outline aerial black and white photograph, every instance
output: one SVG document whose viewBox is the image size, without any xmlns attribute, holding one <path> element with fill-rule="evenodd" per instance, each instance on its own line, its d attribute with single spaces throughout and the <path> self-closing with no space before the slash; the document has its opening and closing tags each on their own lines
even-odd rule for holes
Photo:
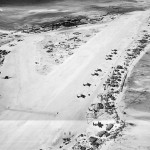
<svg viewBox="0 0 150 150">
<path fill-rule="evenodd" d="M 150 150 L 150 0 L 0 0 L 0 150 Z"/>
</svg>

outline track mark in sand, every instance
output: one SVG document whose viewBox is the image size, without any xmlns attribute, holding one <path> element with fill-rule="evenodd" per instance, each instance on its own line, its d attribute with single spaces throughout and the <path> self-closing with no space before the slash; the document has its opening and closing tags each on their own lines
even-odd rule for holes
<svg viewBox="0 0 150 150">
<path fill-rule="evenodd" d="M 15 112 L 19 112 L 33 114 L 40 115 L 44 115 L 56 117 L 58 114 L 58 112 L 55 113 L 53 112 L 54 113 L 50 112 L 38 111 L 34 111 L 31 109 L 21 109 L 9 108 L 10 107 L 6 108 L 6 110 Z"/>
</svg>

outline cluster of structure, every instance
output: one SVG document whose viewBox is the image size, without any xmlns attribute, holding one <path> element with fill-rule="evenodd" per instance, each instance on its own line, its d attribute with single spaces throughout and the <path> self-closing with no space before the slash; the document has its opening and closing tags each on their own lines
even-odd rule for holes
<svg viewBox="0 0 150 150">
<path fill-rule="evenodd" d="M 0 50 L 0 67 L 2 65 L 5 59 L 5 56 L 10 53 L 10 51 L 2 50 Z"/>
<path fill-rule="evenodd" d="M 150 41 L 150 32 L 149 34 L 147 30 L 142 30 L 142 37 L 141 37 L 132 43 L 128 49 L 121 55 L 120 59 L 120 61 L 118 57 L 119 64 L 112 68 L 112 72 L 110 74 L 104 82 L 103 87 L 103 91 L 102 89 L 101 94 L 97 95 L 98 101 L 92 103 L 89 107 L 86 113 L 86 115 L 89 126 L 85 132 L 76 136 L 72 138 L 73 137 L 66 138 L 64 142 L 68 145 L 68 147 L 62 146 L 58 147 L 61 149 L 66 148 L 64 149 L 81 150 L 95 150 L 100 149 L 101 146 L 108 141 L 112 139 L 116 140 L 115 139 L 119 136 L 122 136 L 121 132 L 123 131 L 123 130 L 127 125 L 134 126 L 134 124 L 123 121 L 120 115 L 116 104 L 117 104 L 118 99 L 121 92 L 122 92 L 129 69 L 129 68 L 135 59 L 136 58 L 140 55 L 142 51 L 144 51 L 146 47 Z M 115 55 L 116 55 L 118 50 L 115 49 L 111 51 L 111 54 L 106 56 L 106 59 L 110 61 L 114 54 Z M 92 74 L 92 76 L 99 76 L 99 75 L 102 70 L 98 68 Z M 88 82 L 83 84 L 83 86 L 86 86 L 90 88 L 92 84 Z M 82 94 L 81 95 L 77 95 L 78 98 L 86 98 L 86 95 Z M 122 115 L 126 114 L 124 111 Z M 104 120 L 102 119 L 104 116 Z M 150 26 L 150 22 L 149 25 L 147 26 Z"/>
<path fill-rule="evenodd" d="M 96 69 L 95 69 L 93 73 L 90 75 L 95 76 L 100 76 L 100 73 L 102 73 L 102 69 L 98 68 Z M 77 97 L 78 99 L 83 98 L 85 99 L 87 96 L 91 96 L 91 94 L 89 93 L 85 95 L 86 94 L 81 93 L 77 95 Z M 88 83 L 84 83 L 83 86 L 85 87 L 89 87 L 93 86 L 91 83 L 87 82 Z"/>
<path fill-rule="evenodd" d="M 112 60 L 113 55 L 116 55 L 117 54 L 117 50 L 115 49 L 114 50 L 113 49 L 111 53 L 112 54 L 106 55 L 106 60 Z"/>
<path fill-rule="evenodd" d="M 75 17 L 66 17 L 62 19 L 57 20 L 49 23 L 43 23 L 39 25 L 28 27 L 29 26 L 22 27 L 25 29 L 20 29 L 25 33 L 36 33 L 45 32 L 53 30 L 55 30 L 66 27 L 77 27 L 79 25 L 86 24 L 86 22 L 87 18 L 84 16 L 79 16 Z"/>
<path fill-rule="evenodd" d="M 132 49 L 128 49 L 127 51 L 126 64 L 128 66 L 130 61 L 134 59 L 140 55 L 141 51 L 145 50 L 144 49 L 150 41 L 148 40 L 150 40 L 150 36 L 146 30 L 143 31 L 144 34 L 142 38 L 143 39 L 141 39 L 137 41 L 138 43 L 137 47 Z"/>
<path fill-rule="evenodd" d="M 94 24 L 104 21 L 105 23 L 105 18 L 107 15 L 107 21 L 110 20 L 110 21 L 115 19 L 117 16 L 117 14 L 107 14 L 109 13 L 102 15 L 95 15 L 91 17 L 92 16 L 80 16 L 82 15 L 76 16 L 68 16 L 61 19 L 57 19 L 59 20 L 43 23 L 36 25 L 26 25 L 20 29 L 18 30 L 20 30 L 24 33 L 38 33 L 50 31 L 60 29 L 74 27 L 76 27 L 80 25 L 89 24 Z"/>
<path fill-rule="evenodd" d="M 99 32 L 99 29 L 90 28 L 87 33 L 87 29 L 82 30 L 78 29 L 77 31 L 71 30 L 67 32 L 62 31 L 62 32 L 57 33 L 52 36 L 46 36 L 46 38 L 42 41 L 40 43 L 41 47 L 38 51 L 38 59 L 36 59 L 35 63 L 37 72 L 46 74 L 50 72 L 54 66 L 61 64 L 69 57 L 73 55 L 78 49 L 81 45 L 85 43 L 98 32 Z"/>
<path fill-rule="evenodd" d="M 126 52 L 124 56 L 124 63 L 121 63 L 121 65 L 117 65 L 114 69 L 112 73 L 107 79 L 103 85 L 104 87 L 104 93 L 98 96 L 100 100 L 99 102 L 91 104 L 91 105 L 88 109 L 87 114 L 87 118 L 90 122 L 88 123 L 92 122 L 94 127 L 96 126 L 100 128 L 100 129 L 104 127 L 105 125 L 105 129 L 99 131 L 89 136 L 86 134 L 83 136 L 78 137 L 77 140 L 76 144 L 71 148 L 74 150 L 94 150 L 100 148 L 101 145 L 107 141 L 111 139 L 115 139 L 117 136 L 121 136 L 121 132 L 126 125 L 127 125 L 119 116 L 117 111 L 116 102 L 119 95 L 122 91 L 124 86 L 125 80 L 127 76 L 129 66 L 132 64 L 134 59 L 138 57 L 150 41 L 150 36 L 146 30 L 143 31 L 144 34 L 140 39 L 136 41 L 137 46 L 131 45 L 131 48 L 126 50 Z M 97 122 L 99 123 L 95 124 L 95 120 L 99 120 L 101 115 L 104 114 L 101 112 L 104 112 L 108 114 L 114 121 L 113 123 L 105 124 L 104 122 L 104 124 L 99 121 Z M 110 55 L 106 57 L 111 60 L 112 54 L 110 57 Z M 114 54 L 117 54 L 117 50 L 114 50 Z M 128 123 L 128 125 L 133 125 L 129 123 Z"/>
<path fill-rule="evenodd" d="M 72 50 L 76 48 L 78 48 L 82 41 L 79 37 L 80 36 L 74 36 L 74 37 L 67 39 L 64 40 L 58 43 L 52 43 L 52 41 L 48 41 L 50 42 L 48 44 L 44 46 L 44 49 L 48 50 L 47 51 L 47 53 L 51 53 L 56 51 L 58 49 L 64 51 L 62 50 L 68 51 L 68 55 L 72 55 L 73 53 L 74 52 L 69 52 Z"/>
<path fill-rule="evenodd" d="M 0 35 L 0 39 L 5 38 L 9 35 L 7 33 L 3 33 Z"/>
<path fill-rule="evenodd" d="M 103 124 L 99 122 L 98 121 L 97 128 L 98 128 L 101 130 L 94 135 L 90 135 L 88 136 L 85 134 L 80 134 L 76 139 L 76 144 L 71 148 L 74 150 L 95 150 L 99 148 L 100 148 L 101 145 L 105 143 L 105 142 L 109 140 L 114 139 L 118 136 L 125 126 L 125 123 L 123 122 L 120 123 L 120 127 L 118 124 L 113 123 L 109 123 L 104 126 L 104 124 Z"/>
<path fill-rule="evenodd" d="M 8 43 L 14 40 L 14 36 L 12 34 L 4 33 L 0 33 L 0 45 L 3 45 Z"/>
</svg>

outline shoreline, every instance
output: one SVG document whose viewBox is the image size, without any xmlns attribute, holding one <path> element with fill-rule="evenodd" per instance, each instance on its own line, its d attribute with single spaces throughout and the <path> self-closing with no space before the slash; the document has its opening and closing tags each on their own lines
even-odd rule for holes
<svg viewBox="0 0 150 150">
<path fill-rule="evenodd" d="M 138 65 L 140 60 L 144 57 L 149 50 L 150 48 L 150 44 L 148 44 L 144 50 L 145 51 L 142 51 L 140 55 L 134 60 L 133 61 L 128 69 L 128 72 L 125 81 L 124 85 L 123 90 L 120 94 L 117 99 L 118 106 L 117 111 L 120 117 L 124 120 L 126 125 L 122 132 L 122 135 L 121 135 L 115 139 L 114 138 L 114 143 L 113 141 L 109 141 L 104 145 L 103 145 L 102 149 L 105 150 L 109 150 L 112 148 L 116 148 L 118 147 L 122 149 L 128 148 L 131 145 L 127 144 L 129 141 L 135 142 L 136 145 L 139 145 L 139 147 L 139 148 L 143 149 L 143 148 L 145 149 L 149 147 L 148 144 L 148 143 L 144 145 L 141 141 L 142 139 L 142 135 L 140 140 L 137 137 L 133 135 L 135 134 L 139 135 L 138 131 L 141 130 L 141 135 L 143 130 L 143 132 L 144 132 L 143 127 L 145 127 L 145 131 L 146 129 L 148 133 L 149 127 L 149 126 L 144 125 L 144 123 L 142 121 L 145 121 L 146 124 L 146 120 L 140 119 L 142 120 L 141 122 L 132 116 L 132 112 L 134 114 L 139 113 L 141 113 L 137 111 L 137 113 L 135 110 L 131 109 L 131 113 L 130 111 L 126 113 L 127 109 L 126 107 L 127 107 L 124 100 L 126 96 L 126 92 L 129 87 L 127 87 L 128 83 L 127 82 L 133 72 L 134 68 Z M 144 134 L 143 136 L 145 139 L 145 141 L 148 140 L 145 136 L 149 136 L 147 133 L 142 133 Z M 138 147 L 138 146 L 133 145 L 135 146 L 131 146 L 131 149 L 136 148 Z M 126 142 L 126 144 L 125 144 L 121 146 L 121 142 Z M 146 113 L 143 113 L 143 115 L 145 114 L 146 116 Z M 148 118 L 147 122 L 147 124 L 149 120 Z M 134 130 L 136 130 L 136 133 L 135 132 Z M 135 140 L 136 138 L 137 140 L 137 141 Z M 140 142 L 141 144 L 141 145 L 139 144 Z M 133 134 L 131 133 L 134 132 Z M 132 136 L 134 137 L 129 137 Z M 132 99 L 132 96 L 131 97 Z M 140 114 L 139 115 L 140 117 Z"/>
<path fill-rule="evenodd" d="M 137 145 L 130 146 L 132 150 L 134 148 L 145 149 L 149 147 L 148 141 L 147 137 L 149 137 L 148 130 L 149 132 L 149 119 L 144 119 L 144 115 L 148 117 L 149 113 L 144 112 L 140 111 L 137 111 L 131 108 L 131 109 L 129 112 L 125 102 L 126 92 L 128 88 L 127 85 L 128 83 L 125 83 L 125 85 L 124 89 L 118 98 L 118 107 L 119 117 L 120 115 L 122 119 L 125 120 L 127 126 L 123 129 L 122 134 L 122 135 L 117 138 L 113 141 L 108 141 L 108 143 L 101 148 L 104 150 L 110 150 L 111 148 L 115 148 L 119 147 L 123 149 L 128 148 L 129 146 L 129 144 L 127 142 L 135 143 Z M 148 45 L 139 57 L 134 61 L 133 62 L 129 69 L 129 73 L 127 75 L 126 81 L 124 82 L 127 82 L 131 75 L 132 75 L 134 68 L 134 67 L 138 65 L 140 60 L 145 56 L 148 51 L 149 53 L 150 45 Z M 145 138 L 145 143 L 147 144 L 145 144 L 140 140 L 144 140 L 142 139 Z M 139 119 L 133 116 L 140 116 L 142 117 Z M 122 143 L 125 142 L 125 144 L 121 146 L 121 142 Z M 138 135 L 141 133 L 143 135 Z M 137 132 L 140 130 L 140 133 Z M 145 134 L 145 130 L 147 131 Z M 140 138 L 137 137 L 140 136 Z"/>
</svg>

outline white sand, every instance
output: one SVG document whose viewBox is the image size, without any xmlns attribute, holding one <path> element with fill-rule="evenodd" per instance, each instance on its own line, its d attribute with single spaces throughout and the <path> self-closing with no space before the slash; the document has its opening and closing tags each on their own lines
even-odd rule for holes
<svg viewBox="0 0 150 150">
<path fill-rule="evenodd" d="M 38 149 L 42 147 L 54 146 L 56 150 L 57 141 L 61 137 L 63 132 L 73 131 L 75 135 L 84 132 L 88 125 L 85 118 L 85 113 L 88 107 L 97 96 L 102 86 L 103 81 L 112 69 L 111 67 L 119 63 L 118 60 L 124 51 L 136 37 L 139 29 L 145 20 L 149 15 L 149 11 L 143 12 L 136 12 L 120 17 L 117 21 L 112 22 L 99 33 L 91 39 L 84 45 L 73 55 L 67 59 L 64 63 L 55 68 L 52 72 L 44 76 L 36 72 L 35 65 L 36 48 L 37 43 L 43 40 L 44 36 L 42 35 L 30 35 L 24 38 L 24 40 L 15 46 L 13 51 L 8 55 L 2 68 L 2 72 L 1 76 L 7 75 L 13 77 L 9 80 L 0 79 L 1 100 L 6 110 L 0 113 L 0 149 L 5 150 L 31 150 Z M 118 53 L 110 62 L 105 59 L 106 55 L 110 53 L 112 49 L 118 49 Z M 102 73 L 97 77 L 90 75 L 98 68 L 102 68 Z M 86 99 L 77 99 L 77 95 L 83 93 L 86 95 Z M 83 87 L 83 84 L 88 82 L 92 84 L 91 88 Z"/>
</svg>

